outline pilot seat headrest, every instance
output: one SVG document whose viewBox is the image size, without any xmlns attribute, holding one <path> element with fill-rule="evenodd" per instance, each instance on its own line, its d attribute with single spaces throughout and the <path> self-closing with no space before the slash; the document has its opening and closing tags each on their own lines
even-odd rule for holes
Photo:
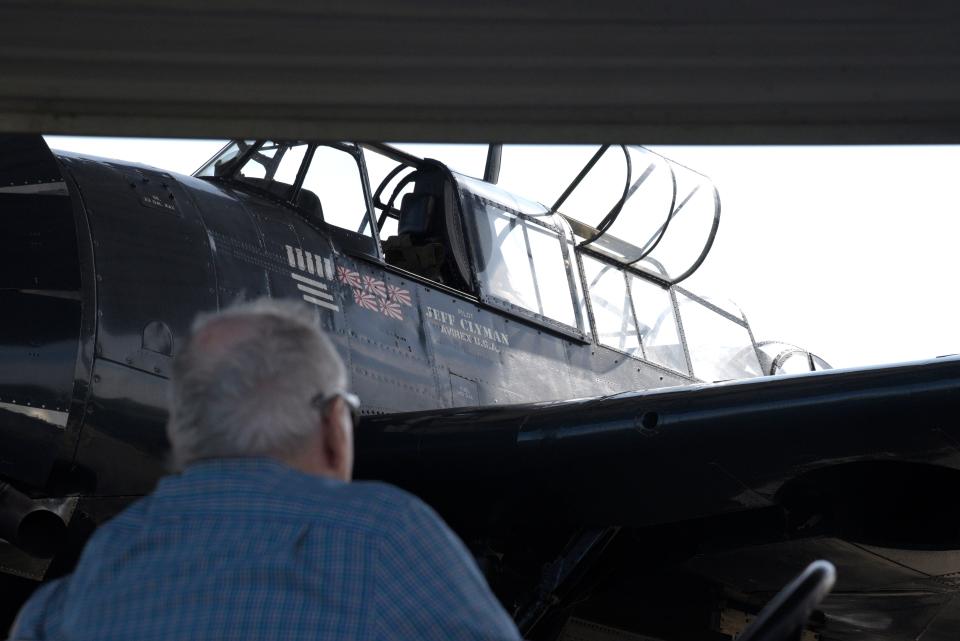
<svg viewBox="0 0 960 641">
<path fill-rule="evenodd" d="M 419 168 L 416 173 L 413 192 L 403 196 L 401 201 L 398 233 L 422 238 L 442 236 L 443 220 L 443 198 L 446 176 L 439 166 L 426 165 Z"/>
<path fill-rule="evenodd" d="M 415 192 L 404 195 L 401 202 L 398 233 L 402 235 L 408 234 L 417 237 L 429 236 L 435 226 L 434 219 L 437 206 L 437 198 L 432 194 Z"/>
</svg>

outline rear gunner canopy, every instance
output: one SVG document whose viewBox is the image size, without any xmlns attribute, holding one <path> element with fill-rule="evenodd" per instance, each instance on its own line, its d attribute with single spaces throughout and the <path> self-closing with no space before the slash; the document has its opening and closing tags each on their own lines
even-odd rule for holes
<svg viewBox="0 0 960 641">
<path fill-rule="evenodd" d="M 665 284 L 679 283 L 696 272 L 710 250 L 719 224 L 720 202 L 718 192 L 707 177 L 641 147 L 628 145 L 562 146 L 551 148 L 549 155 L 543 155 L 544 146 L 503 145 L 499 184 L 508 190 L 534 198 L 569 220 L 580 248 L 621 265 L 636 268 Z"/>
</svg>

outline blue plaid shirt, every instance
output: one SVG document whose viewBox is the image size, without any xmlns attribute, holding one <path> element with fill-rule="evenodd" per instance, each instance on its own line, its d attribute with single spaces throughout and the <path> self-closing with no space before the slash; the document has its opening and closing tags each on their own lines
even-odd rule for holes
<svg viewBox="0 0 960 641">
<path fill-rule="evenodd" d="M 92 536 L 73 575 L 43 585 L 22 609 L 12 634 L 17 639 L 69 639 L 107 641 L 282 639 L 418 640 L 519 639 L 518 631 L 489 588 L 465 547 L 430 508 L 408 493 L 382 483 L 346 483 L 304 474 L 267 459 L 221 459 L 195 464 L 181 474 L 164 478 L 153 494 L 137 502 L 102 527 Z"/>
</svg>

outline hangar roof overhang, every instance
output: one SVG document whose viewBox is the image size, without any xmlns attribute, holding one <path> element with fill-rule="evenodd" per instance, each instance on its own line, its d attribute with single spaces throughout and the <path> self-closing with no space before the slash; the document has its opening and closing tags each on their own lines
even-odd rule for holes
<svg viewBox="0 0 960 641">
<path fill-rule="evenodd" d="M 356 0 L 319 3 L 186 0 L 11 0 L 0 9 L 0 130 L 52 133 L 192 137 L 273 137 L 372 140 L 447 141 L 696 143 L 936 143 L 960 141 L 960 10 L 948 3 L 848 0 L 779 3 L 760 0 L 720 3 L 713 0 L 647 1 L 490 0 L 483 2 Z"/>
</svg>

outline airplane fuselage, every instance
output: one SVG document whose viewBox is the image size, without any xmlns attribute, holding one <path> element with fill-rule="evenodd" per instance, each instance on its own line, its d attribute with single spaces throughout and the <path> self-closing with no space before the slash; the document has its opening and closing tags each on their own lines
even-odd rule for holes
<svg viewBox="0 0 960 641">
<path fill-rule="evenodd" d="M 352 388 L 361 397 L 365 415 L 440 408 L 567 399 L 689 383 L 693 378 L 635 359 L 590 340 L 579 340 L 489 306 L 477 298 L 388 265 L 374 255 L 343 251 L 322 225 L 264 197 L 203 180 L 110 161 L 65 155 L 58 157 L 70 196 L 28 196 L 60 203 L 63 230 L 77 226 L 76 255 L 49 255 L 45 260 L 60 260 L 56 270 L 80 273 L 74 298 L 65 298 L 40 286 L 13 294 L 9 308 L 22 307 L 22 317 L 43 317 L 42 306 L 47 305 L 61 326 L 38 348 L 48 351 L 39 380 L 55 365 L 62 370 L 60 388 L 47 387 L 30 405 L 58 411 L 60 425 L 20 413 L 21 432 L 42 430 L 46 439 L 27 455 L 0 462 L 0 474 L 38 488 L 64 483 L 58 472 L 83 480 L 85 494 L 122 497 L 147 492 L 164 470 L 166 389 L 172 358 L 196 314 L 262 296 L 303 300 L 314 307 L 349 368 Z M 42 365 L 29 357 L 31 346 L 13 346 L 21 349 L 22 366 L 4 370 L 19 376 Z"/>
</svg>

